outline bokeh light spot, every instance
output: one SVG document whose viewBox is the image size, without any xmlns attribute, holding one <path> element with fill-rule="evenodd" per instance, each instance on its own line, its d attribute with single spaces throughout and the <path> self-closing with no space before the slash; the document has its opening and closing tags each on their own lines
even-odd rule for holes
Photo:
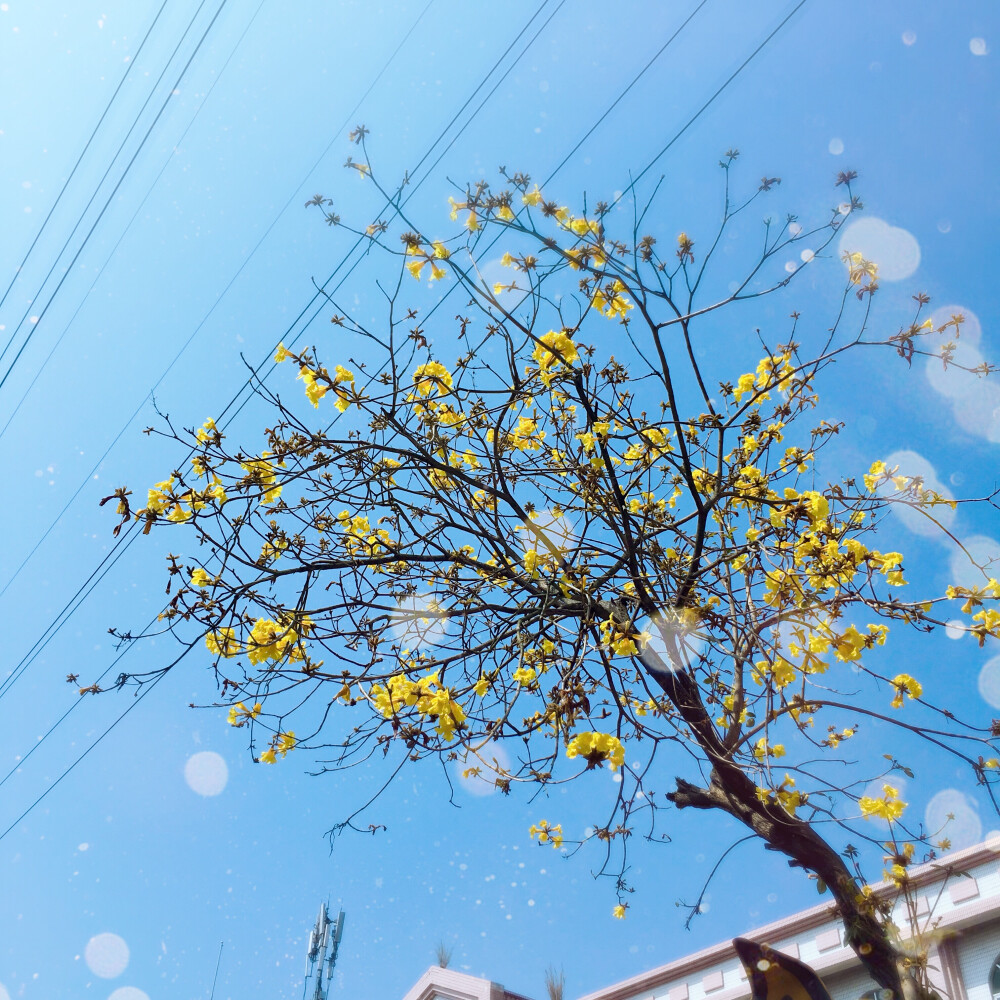
<svg viewBox="0 0 1000 1000">
<path fill-rule="evenodd" d="M 440 643 L 446 636 L 451 625 L 451 619 L 432 594 L 412 595 L 399 603 L 391 618 L 390 631 L 393 637 L 402 647 L 419 648 Z"/>
<path fill-rule="evenodd" d="M 841 155 L 844 151 L 845 147 L 843 141 L 838 137 L 831 139 L 828 145 L 828 150 L 831 155 Z"/>
<path fill-rule="evenodd" d="M 975 535 L 961 540 L 962 548 L 955 551 L 948 562 L 953 584 L 964 587 L 983 586 L 992 577 L 1000 575 L 1000 543 L 987 535 Z"/>
<path fill-rule="evenodd" d="M 940 525 L 948 529 L 955 521 L 956 511 L 945 505 L 938 505 L 926 509 L 926 513 L 903 503 L 892 503 L 891 508 L 893 513 L 910 531 L 925 537 L 940 536 Z M 912 478 L 920 477 L 923 481 L 923 488 L 936 492 L 946 499 L 951 499 L 951 494 L 941 482 L 933 465 L 919 453 L 911 450 L 902 450 L 891 453 L 884 461 L 890 469 L 898 467 L 898 474 Z M 898 493 L 890 481 L 879 488 L 879 495 L 889 499 Z"/>
<path fill-rule="evenodd" d="M 119 935 L 109 932 L 105 932 L 96 935 L 89 940 L 85 948 L 84 957 L 87 965 L 94 974 L 102 978 L 114 978 L 122 974 L 129 963 L 129 950 L 127 944 Z"/>
<path fill-rule="evenodd" d="M 192 790 L 201 796 L 208 797 L 219 795 L 225 789 L 228 779 L 228 767 L 223 757 L 214 751 L 202 751 L 191 756 L 185 764 L 184 773 L 185 781 Z"/>
<path fill-rule="evenodd" d="M 969 48 L 972 53 L 977 56 L 983 56 L 989 53 L 988 47 L 984 38 L 977 37 L 970 39 Z"/>
<path fill-rule="evenodd" d="M 961 849 L 977 843 L 982 839 L 982 825 L 974 801 L 962 792 L 952 788 L 937 793 L 929 802 L 925 811 L 925 823 L 932 838 L 950 840 L 950 849 Z M 949 819 L 949 813 L 953 818 Z"/>
<path fill-rule="evenodd" d="M 903 32 L 902 37 L 903 44 L 907 46 L 912 46 L 917 41 L 917 36 L 915 32 L 911 30 L 907 30 Z"/>
<path fill-rule="evenodd" d="M 981 696 L 992 708 L 1000 708 L 1000 656 L 994 656 L 983 665 L 980 671 L 978 679 L 978 689 Z"/>
<path fill-rule="evenodd" d="M 874 217 L 866 217 L 853 222 L 847 226 L 840 238 L 839 247 L 841 253 L 859 252 L 868 260 L 878 264 L 880 281 L 897 281 L 910 277 L 918 268 L 921 257 L 919 245 L 914 236 L 903 228 L 893 226 L 881 219 Z"/>
<path fill-rule="evenodd" d="M 125 986 L 117 989 L 109 996 L 108 1000 L 150 1000 L 149 995 L 142 990 L 131 986 Z"/>
<path fill-rule="evenodd" d="M 964 624 L 960 619 L 953 619 L 946 623 L 945 630 L 946 637 L 952 640 L 960 640 L 966 634 Z"/>
<path fill-rule="evenodd" d="M 500 745 L 493 742 L 488 742 L 475 752 L 467 751 L 454 763 L 454 774 L 457 785 L 468 793 L 477 797 L 484 797 L 494 794 L 497 790 L 496 779 L 501 776 L 501 772 L 510 772 L 510 759 L 505 749 Z M 465 772 L 478 767 L 478 773 L 471 773 L 466 776 Z"/>
</svg>

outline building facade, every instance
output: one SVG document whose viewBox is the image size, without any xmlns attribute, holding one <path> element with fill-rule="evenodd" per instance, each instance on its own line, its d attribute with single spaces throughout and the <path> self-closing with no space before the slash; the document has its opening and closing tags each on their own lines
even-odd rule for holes
<svg viewBox="0 0 1000 1000">
<path fill-rule="evenodd" d="M 916 902 L 917 923 L 921 929 L 935 928 L 929 959 L 932 983 L 945 1000 L 1000 1000 L 1000 837 L 911 870 L 910 876 Z M 853 951 L 844 944 L 841 925 L 826 902 L 742 935 L 796 958 L 813 968 L 824 982 L 834 1000 L 857 1000 L 876 985 L 865 973 Z M 591 993 L 579 1000 L 749 1000 L 750 990 L 746 975 L 730 941 L 726 941 Z M 431 967 L 407 994 L 404 1000 L 526 1000 L 493 982 L 452 970 Z M 892 917 L 899 928 L 909 927 L 909 916 L 900 903 Z M 890 886 L 875 886 L 876 892 L 888 893 Z"/>
</svg>

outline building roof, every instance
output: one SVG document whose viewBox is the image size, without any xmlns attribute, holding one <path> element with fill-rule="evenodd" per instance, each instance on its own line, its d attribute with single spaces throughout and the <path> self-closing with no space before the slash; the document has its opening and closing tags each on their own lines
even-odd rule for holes
<svg viewBox="0 0 1000 1000">
<path fill-rule="evenodd" d="M 937 928 L 957 930 L 1000 917 L 1000 838 L 996 838 L 910 869 L 910 885 L 916 896 L 918 917 L 928 917 L 933 910 Z M 579 1000 L 741 1000 L 750 995 L 749 984 L 729 939 L 586 995 Z M 859 965 L 854 952 L 842 942 L 841 925 L 831 903 L 827 901 L 741 935 L 806 961 L 820 975 L 829 975 Z M 436 966 L 427 969 L 402 1000 L 528 1000 L 490 980 Z M 884 882 L 871 887 L 880 895 L 894 894 L 894 885 Z M 896 917 L 900 926 L 908 918 L 902 913 Z"/>
</svg>

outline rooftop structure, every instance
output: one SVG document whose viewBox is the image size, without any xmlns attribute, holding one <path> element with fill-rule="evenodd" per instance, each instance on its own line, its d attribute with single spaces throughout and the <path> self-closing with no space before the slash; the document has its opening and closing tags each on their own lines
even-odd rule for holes
<svg viewBox="0 0 1000 1000">
<path fill-rule="evenodd" d="M 935 935 L 929 957 L 932 984 L 946 1000 L 1000 1000 L 1000 839 L 993 839 L 910 870 L 910 884 L 916 898 L 917 928 L 946 932 Z M 834 1000 L 856 1000 L 875 987 L 852 950 L 844 944 L 842 927 L 827 901 L 741 935 L 805 962 L 820 975 Z M 749 1000 L 750 989 L 745 972 L 729 940 L 589 993 L 579 1000 Z M 403 1000 L 526 1000 L 494 982 L 451 970 L 430 967 Z M 893 918 L 902 931 L 910 927 L 909 915 L 898 903 Z M 895 892 L 891 884 L 874 885 L 875 892 L 886 894 Z"/>
</svg>

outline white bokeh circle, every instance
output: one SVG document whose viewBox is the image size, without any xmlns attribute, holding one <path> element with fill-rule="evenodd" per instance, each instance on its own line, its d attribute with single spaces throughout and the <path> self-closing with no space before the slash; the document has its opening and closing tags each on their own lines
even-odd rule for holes
<svg viewBox="0 0 1000 1000">
<path fill-rule="evenodd" d="M 995 656 L 984 663 L 979 673 L 977 683 L 979 694 L 991 707 L 1000 709 L 1000 656 Z"/>
<path fill-rule="evenodd" d="M 502 773 L 510 773 L 510 759 L 504 747 L 490 740 L 474 753 L 470 751 L 460 755 L 453 765 L 456 784 L 467 793 L 477 797 L 484 797 L 494 794 L 498 789 L 495 781 Z M 464 777 L 463 772 L 472 768 L 478 768 L 480 773 Z"/>
<path fill-rule="evenodd" d="M 397 605 L 390 619 L 390 631 L 395 641 L 403 647 L 417 648 L 440 643 L 447 635 L 452 625 L 452 619 L 440 605 L 434 596 L 429 594 L 417 594 L 403 599 Z"/>
<path fill-rule="evenodd" d="M 983 56 L 989 53 L 988 46 L 984 38 L 979 37 L 975 37 L 971 39 L 970 38 L 969 47 L 971 53 L 977 56 Z"/>
<path fill-rule="evenodd" d="M 225 759 L 219 754 L 213 751 L 204 751 L 193 754 L 187 761 L 184 770 L 185 781 L 192 790 L 203 797 L 211 797 L 219 795 L 224 789 L 228 781 L 228 769 Z"/>
<path fill-rule="evenodd" d="M 925 824 L 931 836 L 936 839 L 947 839 L 950 843 L 950 849 L 961 849 L 977 843 L 982 839 L 982 824 L 974 801 L 958 789 L 950 788 L 937 793 L 930 801 L 925 810 Z M 949 813 L 953 818 L 949 819 Z"/>
<path fill-rule="evenodd" d="M 102 978 L 115 978 L 124 972 L 128 964 L 130 955 L 128 947 L 123 938 L 111 932 L 103 932 L 92 937 L 85 946 L 84 957 L 88 968 L 96 975 Z"/>
<path fill-rule="evenodd" d="M 142 990 L 131 986 L 124 986 L 113 991 L 108 998 L 108 1000 L 150 1000 L 149 995 Z"/>
<path fill-rule="evenodd" d="M 521 543 L 525 550 L 534 549 L 540 554 L 552 554 L 553 548 L 561 555 L 566 556 L 575 545 L 576 535 L 575 525 L 572 519 L 564 513 L 557 515 L 550 510 L 539 510 L 529 522 L 522 525 L 520 533 Z"/>
<path fill-rule="evenodd" d="M 921 256 L 919 244 L 911 233 L 900 227 L 896 227 L 877 217 L 868 217 L 856 220 L 845 227 L 838 244 L 841 253 L 861 253 L 866 260 L 872 261 L 878 265 L 878 276 L 880 281 L 898 281 L 910 277 L 919 267 Z"/>
<path fill-rule="evenodd" d="M 1000 544 L 990 536 L 974 535 L 961 540 L 963 549 L 956 549 L 950 557 L 949 566 L 952 584 L 964 587 L 983 587 L 991 577 L 1000 576 L 1000 548 Z"/>
<path fill-rule="evenodd" d="M 961 619 L 952 619 L 947 622 L 945 626 L 945 631 L 946 637 L 952 640 L 959 640 L 963 638 L 966 633 L 965 624 Z"/>
<path fill-rule="evenodd" d="M 892 513 L 911 531 L 922 536 L 931 537 L 940 535 L 941 529 L 938 525 L 949 529 L 955 520 L 956 510 L 943 504 L 920 510 L 903 503 L 892 503 L 891 507 Z M 923 481 L 923 488 L 938 493 L 946 499 L 951 499 L 951 494 L 939 479 L 935 468 L 925 457 L 912 450 L 900 450 L 890 454 L 883 460 L 889 469 L 898 468 L 897 474 L 911 478 L 920 477 Z M 898 495 L 895 487 L 890 481 L 878 487 L 879 495 L 888 498 Z"/>
</svg>

